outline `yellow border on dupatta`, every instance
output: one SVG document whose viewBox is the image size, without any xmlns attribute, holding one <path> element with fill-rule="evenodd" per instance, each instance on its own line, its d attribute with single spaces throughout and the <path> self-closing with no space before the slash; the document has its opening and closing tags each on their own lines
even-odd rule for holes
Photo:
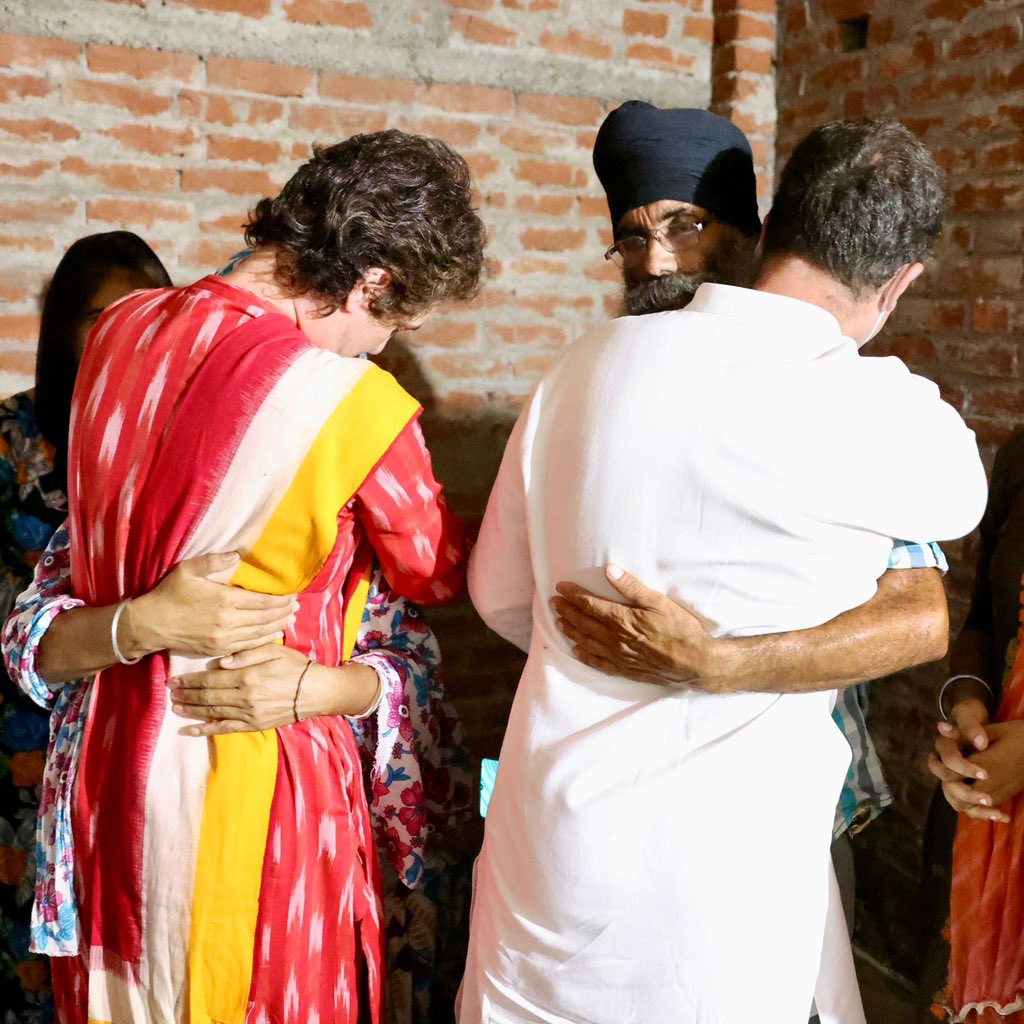
<svg viewBox="0 0 1024 1024">
<path fill-rule="evenodd" d="M 212 765 L 206 792 L 197 861 L 189 955 L 190 1024 L 244 1024 L 253 973 L 260 888 L 278 765 L 278 747 L 276 731 L 213 736 Z M 245 554 L 232 582 L 247 589 L 279 594 L 299 593 L 314 579 L 336 542 L 338 511 L 349 501 L 420 407 L 389 375 L 371 364 L 324 424 L 283 497 L 251 551 Z M 346 654 L 352 652 L 369 585 L 368 575 L 358 586 L 346 610 L 343 635 Z"/>
</svg>

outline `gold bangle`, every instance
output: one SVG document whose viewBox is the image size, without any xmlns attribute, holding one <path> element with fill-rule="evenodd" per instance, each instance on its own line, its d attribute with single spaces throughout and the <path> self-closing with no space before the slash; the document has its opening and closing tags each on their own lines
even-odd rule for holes
<svg viewBox="0 0 1024 1024">
<path fill-rule="evenodd" d="M 293 701 L 293 712 L 295 724 L 300 721 L 300 704 L 305 677 L 309 669 L 314 662 L 313 659 L 308 659 L 306 664 L 299 676 Z"/>
</svg>

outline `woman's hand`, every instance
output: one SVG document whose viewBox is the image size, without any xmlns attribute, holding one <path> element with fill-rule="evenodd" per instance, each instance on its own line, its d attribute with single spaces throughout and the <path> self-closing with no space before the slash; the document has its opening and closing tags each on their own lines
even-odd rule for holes
<svg viewBox="0 0 1024 1024">
<path fill-rule="evenodd" d="M 980 787 L 989 779 L 986 766 L 976 762 L 976 757 L 990 745 L 989 731 L 994 728 L 989 722 L 988 709 L 982 701 L 972 696 L 956 703 L 952 708 L 949 721 L 937 723 L 939 735 L 929 759 L 929 770 L 941 781 L 944 796 L 955 810 L 971 817 L 990 820 L 1007 821 L 1007 816 L 997 810 L 992 795 Z"/>
<path fill-rule="evenodd" d="M 993 808 L 999 808 L 1024 789 L 1024 721 L 995 722 L 987 726 L 988 742 L 986 749 L 971 756 L 971 763 L 985 772 L 985 778 L 974 786 L 990 799 Z M 1010 817 L 1004 812 L 992 820 L 1008 822 Z"/>
<path fill-rule="evenodd" d="M 119 628 L 120 647 L 128 658 L 164 649 L 191 656 L 215 657 L 239 652 L 283 638 L 284 630 L 293 622 L 297 604 L 294 595 L 269 595 L 247 591 L 228 584 L 240 561 L 237 552 L 204 555 L 182 561 L 150 592 L 131 601 L 125 608 Z"/>
<path fill-rule="evenodd" d="M 203 720 L 203 724 L 187 726 L 181 730 L 184 735 L 203 736 L 278 728 L 295 722 L 295 699 L 299 678 L 309 661 L 305 656 L 280 644 L 271 643 L 213 662 L 206 671 L 187 674 L 170 680 L 172 707 L 180 717 Z M 325 715 L 353 715 L 361 713 L 372 701 L 379 688 L 377 673 L 367 666 L 351 663 L 335 668 L 313 663 L 306 673 L 299 710 L 301 719 Z"/>
</svg>

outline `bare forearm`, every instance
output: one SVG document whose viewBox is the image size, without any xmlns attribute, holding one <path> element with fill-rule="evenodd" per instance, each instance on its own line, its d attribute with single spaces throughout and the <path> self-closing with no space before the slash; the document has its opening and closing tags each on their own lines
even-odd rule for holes
<svg viewBox="0 0 1024 1024">
<path fill-rule="evenodd" d="M 83 607 L 71 609 L 56 616 L 40 641 L 37 659 L 38 673 L 46 683 L 55 685 L 94 674 L 117 663 L 111 639 L 111 626 L 117 605 L 99 607 Z M 161 650 L 164 645 L 149 624 L 147 598 L 143 597 L 129 603 L 122 613 L 118 626 L 118 645 L 124 658 L 133 659 Z"/>
<path fill-rule="evenodd" d="M 721 691 L 811 692 L 836 688 L 865 680 L 879 678 L 909 667 L 942 658 L 948 642 L 948 620 L 946 602 L 939 573 L 933 569 L 902 569 L 885 572 L 872 600 L 820 626 L 793 632 L 714 641 L 705 679 L 719 681 Z"/>
<path fill-rule="evenodd" d="M 380 687 L 379 677 L 371 667 L 354 662 L 350 662 L 340 667 L 321 665 L 312 665 L 304 684 L 301 705 L 301 718 L 309 718 L 323 716 L 354 716 L 364 713 L 376 696 Z"/>
<path fill-rule="evenodd" d="M 950 676 L 976 676 L 992 686 L 993 681 L 987 678 L 987 669 L 990 646 L 990 636 L 981 630 L 964 628 L 954 642 L 950 655 Z M 965 678 L 956 681 L 945 695 L 943 703 L 947 708 L 970 698 L 978 699 L 985 706 L 990 708 L 993 703 L 993 691 L 973 679 Z"/>
</svg>

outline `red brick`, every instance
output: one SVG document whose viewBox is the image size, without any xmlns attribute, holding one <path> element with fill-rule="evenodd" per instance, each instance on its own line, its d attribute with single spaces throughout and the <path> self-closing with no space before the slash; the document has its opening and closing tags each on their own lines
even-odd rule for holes
<svg viewBox="0 0 1024 1024">
<path fill-rule="evenodd" d="M 463 9 L 482 11 L 490 10 L 493 6 L 493 0 L 447 0 L 448 6 Z"/>
<path fill-rule="evenodd" d="M 0 337 L 7 343 L 20 341 L 33 342 L 37 340 L 38 336 L 39 319 L 38 314 L 0 314 Z M 13 353 L 9 350 L 4 350 L 3 357 L 5 366 L 10 366 L 10 360 Z M 34 360 L 30 365 L 34 367 Z"/>
<path fill-rule="evenodd" d="M 461 14 L 453 14 L 449 22 L 451 31 L 463 36 L 468 40 L 477 44 L 507 47 L 515 46 L 517 42 L 517 34 L 514 30 L 485 19 L 473 14 Z"/>
<path fill-rule="evenodd" d="M 971 396 L 971 410 L 978 414 L 991 416 L 996 413 L 1010 413 L 1016 415 L 1024 413 L 1024 384 L 1017 382 L 1007 382 L 1004 386 L 976 389 Z"/>
<path fill-rule="evenodd" d="M 94 43 L 89 43 L 86 49 L 87 63 L 90 71 L 99 74 L 122 74 L 141 79 L 167 79 L 187 83 L 195 78 L 199 65 L 198 57 L 190 54 Z"/>
<path fill-rule="evenodd" d="M 260 164 L 272 164 L 282 159 L 284 153 L 282 143 L 274 141 L 221 135 L 213 135 L 208 138 L 208 159 L 215 161 L 226 161 L 242 163 L 252 162 Z"/>
<path fill-rule="evenodd" d="M 66 141 L 80 138 L 79 129 L 73 125 L 46 118 L 31 118 L 27 119 L 9 118 L 0 118 L 0 132 L 37 143 L 43 141 Z"/>
<path fill-rule="evenodd" d="M 669 47 L 665 46 L 646 43 L 631 43 L 626 50 L 627 59 L 636 60 L 665 67 L 676 68 L 690 68 L 695 62 L 694 58 L 687 54 L 681 54 Z"/>
<path fill-rule="evenodd" d="M 167 6 L 185 6 L 196 10 L 220 13 L 234 13 L 253 18 L 264 18 L 270 11 L 270 0 L 163 0 Z"/>
<path fill-rule="evenodd" d="M 968 14 L 985 5 L 986 0 L 936 0 L 926 8 L 924 13 L 927 18 L 943 19 L 958 22 L 962 21 Z"/>
<path fill-rule="evenodd" d="M 54 63 L 80 63 L 82 48 L 79 44 L 58 39 L 0 34 L 0 66 L 38 69 Z"/>
<path fill-rule="evenodd" d="M 715 39 L 720 44 L 729 44 L 737 41 L 764 40 L 774 42 L 776 33 L 774 19 L 757 18 L 746 12 L 746 4 L 744 12 L 732 12 L 717 16 L 715 20 Z"/>
<path fill-rule="evenodd" d="M 218 234 L 229 234 L 237 237 L 241 235 L 245 218 L 242 211 L 236 208 L 230 212 L 215 214 L 207 213 L 200 218 L 198 225 L 201 235 Z"/>
<path fill-rule="evenodd" d="M 304 68 L 268 62 L 211 56 L 206 59 L 207 85 L 267 95 L 290 97 L 301 97 L 313 87 L 314 73 Z"/>
<path fill-rule="evenodd" d="M 455 348 L 469 352 L 478 346 L 479 336 L 479 325 L 472 322 L 461 322 L 439 317 L 433 318 L 413 334 L 405 336 L 411 348 L 420 349 L 428 347 Z"/>
<path fill-rule="evenodd" d="M 983 32 L 963 36 L 951 43 L 945 55 L 946 60 L 955 61 L 968 59 L 982 55 L 990 55 L 1000 50 L 1008 50 L 1018 48 L 1021 42 L 1021 30 L 1019 21 L 1014 23 L 1008 22 Z"/>
<path fill-rule="evenodd" d="M 142 123 L 131 123 L 98 130 L 97 134 L 114 139 L 127 149 L 158 155 L 182 155 L 199 141 L 199 134 L 193 126 L 177 127 L 168 127 Z"/>
<path fill-rule="evenodd" d="M 88 179 L 109 189 L 124 191 L 169 192 L 176 189 L 178 182 L 178 173 L 174 168 L 142 165 L 136 162 L 129 164 L 96 164 L 78 156 L 68 156 L 61 163 L 61 174 Z"/>
<path fill-rule="evenodd" d="M 140 116 L 153 116 L 166 113 L 173 108 L 174 101 L 171 96 L 161 94 L 141 85 L 132 85 L 102 81 L 78 79 L 67 83 L 65 87 L 70 98 L 79 102 L 114 107 L 120 111 Z"/>
<path fill-rule="evenodd" d="M 577 29 L 572 29 L 567 32 L 560 34 L 545 30 L 540 36 L 539 45 L 546 51 L 563 56 L 574 57 L 596 60 L 609 60 L 612 55 L 612 48 L 599 37 L 583 33 Z"/>
<path fill-rule="evenodd" d="M 1019 170 L 1024 161 L 1024 138 L 1019 137 L 1013 141 L 1001 143 L 986 147 L 982 155 L 982 163 L 985 169 L 990 171 Z"/>
<path fill-rule="evenodd" d="M 911 86 L 908 95 L 909 104 L 917 106 L 935 102 L 948 102 L 956 100 L 963 100 L 975 93 L 978 83 L 975 75 L 956 72 L 951 74 L 939 75 L 930 75 L 916 85 Z"/>
<path fill-rule="evenodd" d="M 490 128 L 501 145 L 514 151 L 535 154 L 546 154 L 565 145 L 563 138 L 556 133 L 524 128 L 515 123 L 509 124 L 497 122 Z M 518 102 L 522 103 L 523 97 L 520 97 Z"/>
<path fill-rule="evenodd" d="M 514 260 L 510 265 L 511 272 L 518 275 L 548 274 L 560 277 L 568 272 L 568 264 L 560 260 L 535 258 Z"/>
<path fill-rule="evenodd" d="M 773 69 L 772 55 L 771 51 L 740 44 L 730 44 L 715 48 L 712 60 L 712 74 L 723 74 L 733 71 L 746 71 L 769 75 Z"/>
<path fill-rule="evenodd" d="M 273 196 L 279 191 L 282 179 L 263 170 L 228 168 L 186 168 L 181 173 L 181 192 L 200 192 L 217 191 L 246 196 Z"/>
<path fill-rule="evenodd" d="M 20 253 L 26 253 L 31 252 L 37 254 L 48 253 L 53 250 L 52 241 L 48 238 L 33 234 L 24 236 L 7 234 L 0 234 L 0 250 L 8 250 Z"/>
<path fill-rule="evenodd" d="M 472 153 L 463 155 L 470 169 L 473 181 L 479 181 L 490 177 L 502 169 L 503 165 L 489 153 Z"/>
<path fill-rule="evenodd" d="M 47 96 L 51 90 L 51 85 L 45 77 L 39 76 L 15 75 L 0 76 L 0 103 L 5 103 L 29 97 L 40 97 Z"/>
<path fill-rule="evenodd" d="M 290 21 L 307 24 L 332 26 L 350 29 L 372 29 L 373 19 L 367 4 L 360 2 L 341 2 L 341 0 L 289 0 L 284 7 L 284 13 Z"/>
<path fill-rule="evenodd" d="M 511 114 L 514 108 L 514 96 L 509 90 L 476 85 L 448 84 L 435 83 L 418 87 L 416 94 L 416 102 L 453 112 L 498 115 Z"/>
<path fill-rule="evenodd" d="M 477 142 L 483 130 L 483 126 L 476 122 L 465 120 L 438 117 L 413 119 L 401 119 L 396 126 L 404 131 L 438 138 L 458 149 L 470 146 Z"/>
<path fill-rule="evenodd" d="M 192 90 L 184 90 L 179 93 L 179 111 L 182 116 L 209 123 L 231 126 L 242 124 L 266 126 L 281 119 L 285 112 L 285 104 L 279 101 L 250 97 L 238 97 Z"/>
<path fill-rule="evenodd" d="M 415 82 L 405 79 L 379 79 L 333 73 L 322 73 L 319 79 L 318 92 L 324 98 L 362 104 L 400 103 L 412 104 L 416 87 Z"/>
<path fill-rule="evenodd" d="M 604 220 L 608 219 L 609 215 L 608 205 L 606 199 L 602 197 L 592 196 L 584 196 L 579 198 L 579 213 L 581 217 L 590 218 L 600 218 Z"/>
<path fill-rule="evenodd" d="M 622 21 L 622 30 L 631 35 L 640 35 L 663 38 L 668 34 L 668 15 L 661 13 L 632 9 L 628 9 L 623 12 Z"/>
<path fill-rule="evenodd" d="M 475 354 L 449 354 L 433 354 L 426 357 L 424 362 L 431 372 L 447 379 L 475 379 L 499 376 L 508 371 L 508 363 L 502 360 Z"/>
<path fill-rule="evenodd" d="M 569 195 L 549 195 L 533 192 L 520 195 L 516 201 L 516 210 L 525 214 L 533 214 L 554 217 L 568 217 L 572 212 L 576 201 Z"/>
<path fill-rule="evenodd" d="M 714 42 L 714 20 L 710 17 L 696 15 L 686 16 L 683 25 L 683 39 L 692 40 L 700 43 L 709 45 Z"/>
<path fill-rule="evenodd" d="M 289 119 L 290 127 L 305 131 L 313 135 L 319 142 L 327 144 L 341 141 L 355 134 L 378 131 L 384 128 L 387 122 L 387 116 L 379 111 L 307 104 L 292 107 Z"/>
<path fill-rule="evenodd" d="M 528 228 L 520 232 L 519 238 L 524 249 L 546 251 L 571 251 L 579 249 L 583 244 L 586 234 L 582 229 L 556 228 Z"/>
<path fill-rule="evenodd" d="M 206 268 L 207 273 L 213 269 L 224 266 L 230 257 L 239 250 L 240 240 L 203 240 L 193 242 L 185 249 L 184 262 L 191 267 Z"/>
<path fill-rule="evenodd" d="M 1024 207 L 1024 183 L 1015 176 L 1001 182 L 992 181 L 980 184 L 970 183 L 952 191 L 951 204 L 954 210 L 961 212 L 1012 210 L 1018 210 Z"/>
<path fill-rule="evenodd" d="M 77 203 L 71 198 L 21 196 L 0 199 L 0 222 L 7 227 L 19 222 L 64 224 L 73 216 L 77 208 Z"/>
<path fill-rule="evenodd" d="M 976 299 L 973 308 L 972 324 L 975 330 L 984 333 L 1006 333 L 1009 328 L 1009 308 L 1006 303 L 992 300 Z"/>
<path fill-rule="evenodd" d="M 571 186 L 573 181 L 573 170 L 568 164 L 526 159 L 519 161 L 516 167 L 516 178 L 520 181 L 536 185 L 542 185 Z"/>
<path fill-rule="evenodd" d="M 150 228 L 159 223 L 188 224 L 194 219 L 194 209 L 190 203 L 169 200 L 117 198 L 108 197 L 89 200 L 86 205 L 86 218 L 89 223 L 99 223 L 135 228 Z"/>
<path fill-rule="evenodd" d="M 57 167 L 56 161 L 50 160 L 33 160 L 28 162 L 16 163 L 5 160 L 0 160 L 0 178 L 18 178 L 28 180 L 36 180 L 46 175 Z"/>
<path fill-rule="evenodd" d="M 595 125 L 601 118 L 601 105 L 599 100 L 579 97 L 522 94 L 517 97 L 517 113 L 521 116 L 537 118 L 570 125 Z"/>
</svg>

